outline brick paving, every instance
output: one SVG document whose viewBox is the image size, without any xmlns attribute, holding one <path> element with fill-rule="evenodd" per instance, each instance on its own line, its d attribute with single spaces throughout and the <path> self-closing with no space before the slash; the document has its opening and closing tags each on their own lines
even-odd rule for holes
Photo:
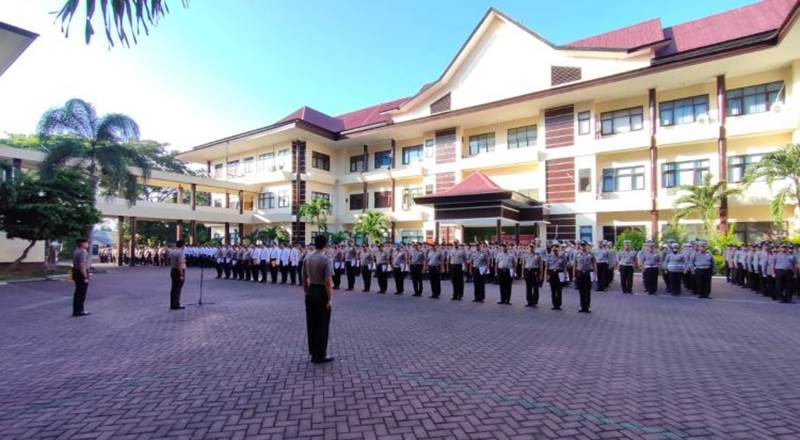
<svg viewBox="0 0 800 440">
<path fill-rule="evenodd" d="M 800 306 L 777 304 L 715 280 L 715 300 L 620 294 L 615 283 L 610 293 L 594 294 L 592 315 L 577 314 L 577 291 L 566 288 L 564 312 L 549 311 L 549 290 L 545 286 L 541 309 L 523 308 L 523 283 L 514 282 L 513 306 L 496 305 L 497 287 L 487 286 L 487 303 L 449 302 L 449 282 L 441 300 L 403 296 L 337 292 L 334 303 L 330 351 L 337 358 L 333 364 L 315 365 L 308 363 L 301 289 L 230 281 L 206 280 L 205 297 L 214 304 L 168 312 L 168 272 L 151 268 L 117 269 L 95 276 L 87 307 L 94 315 L 78 319 L 70 318 L 71 285 L 56 281 L 0 286 L 0 438 L 116 439 L 282 439 L 417 439 L 440 438 L 577 439 L 800 438 Z M 196 301 L 199 271 L 190 270 L 183 302 Z M 472 285 L 467 284 L 466 298 L 471 299 Z M 637 277 L 635 291 L 642 291 Z"/>
</svg>

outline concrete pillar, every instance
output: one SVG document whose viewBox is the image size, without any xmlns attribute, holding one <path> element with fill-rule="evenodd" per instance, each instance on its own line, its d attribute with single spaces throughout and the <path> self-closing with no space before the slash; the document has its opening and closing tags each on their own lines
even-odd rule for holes
<svg viewBox="0 0 800 440">
<path fill-rule="evenodd" d="M 117 241 L 117 265 L 122 267 L 123 263 L 123 248 L 125 244 L 124 241 L 124 216 L 118 216 L 117 221 L 118 234 Z"/>
<path fill-rule="evenodd" d="M 192 211 L 196 210 L 197 190 L 197 185 L 194 183 L 192 183 L 191 186 L 190 201 Z"/>
<path fill-rule="evenodd" d="M 717 143 L 718 147 L 718 157 L 719 163 L 718 180 L 722 183 L 721 190 L 724 191 L 727 187 L 727 141 L 726 130 L 727 100 L 725 74 L 717 76 L 716 81 L 719 129 L 719 134 Z M 720 224 L 719 229 L 722 234 L 726 234 L 728 230 L 728 198 L 723 196 L 720 202 L 719 213 Z"/>
<path fill-rule="evenodd" d="M 393 221 L 391 223 L 391 234 L 390 238 L 392 243 L 395 243 L 396 237 L 396 223 L 397 222 Z"/>
<path fill-rule="evenodd" d="M 190 231 L 189 244 L 193 246 L 197 245 L 197 227 L 196 220 L 191 220 L 190 223 Z"/>
<path fill-rule="evenodd" d="M 440 224 L 437 220 L 437 222 L 435 222 L 434 239 L 434 243 L 438 243 L 440 239 Z"/>
<path fill-rule="evenodd" d="M 177 190 L 176 203 L 179 204 L 183 204 L 184 196 L 184 191 L 182 187 L 183 186 L 178 186 Z"/>
<path fill-rule="evenodd" d="M 184 226 L 183 220 L 177 220 L 176 225 L 176 240 L 182 240 L 183 238 L 183 224 Z"/>
<path fill-rule="evenodd" d="M 515 223 L 515 244 L 518 245 L 520 244 L 520 225 L 519 223 Z"/>
<path fill-rule="evenodd" d="M 239 190 L 238 194 L 239 202 L 239 213 L 240 215 L 243 214 L 244 206 L 244 194 L 243 190 Z"/>
<path fill-rule="evenodd" d="M 650 158 L 650 203 L 651 207 L 650 211 L 651 233 L 650 238 L 657 241 L 658 235 L 658 207 L 657 200 L 658 196 L 657 148 L 657 126 L 656 93 L 656 89 L 650 89 L 648 93 L 649 122 L 650 126 L 650 146 L 649 150 Z"/>
<path fill-rule="evenodd" d="M 230 208 L 230 193 L 226 191 L 225 196 L 225 208 L 228 209 Z"/>
<path fill-rule="evenodd" d="M 239 223 L 238 228 L 238 243 L 242 244 L 242 240 L 244 235 L 244 225 L 243 223 Z"/>
<path fill-rule="evenodd" d="M 496 242 L 499 243 L 501 242 L 502 230 L 501 219 L 498 218 L 496 221 Z"/>
<path fill-rule="evenodd" d="M 224 244 L 229 245 L 231 244 L 230 233 L 230 223 L 226 222 L 224 225 L 224 235 L 223 240 Z"/>
<path fill-rule="evenodd" d="M 130 217 L 129 222 L 130 220 L 130 227 L 131 239 L 129 244 L 130 246 L 129 251 L 130 263 L 130 267 L 135 265 L 134 257 L 137 244 L 136 243 L 136 235 L 137 231 L 136 224 L 136 217 Z"/>
</svg>

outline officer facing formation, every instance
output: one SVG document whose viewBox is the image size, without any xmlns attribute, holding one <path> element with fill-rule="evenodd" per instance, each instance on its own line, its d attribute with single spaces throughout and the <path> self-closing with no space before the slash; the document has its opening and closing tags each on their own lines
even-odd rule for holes
<svg viewBox="0 0 800 440">
<path fill-rule="evenodd" d="M 315 238 L 314 243 L 315 251 L 306 258 L 303 266 L 301 278 L 305 294 L 306 316 L 309 352 L 312 363 L 325 363 L 333 361 L 333 357 L 327 355 L 327 348 L 333 295 L 332 276 L 333 271 L 332 262 L 323 252 L 328 243 L 325 235 L 319 233 Z"/>
<path fill-rule="evenodd" d="M 84 310 L 84 306 L 88 289 L 90 276 L 89 272 L 90 264 L 90 257 L 88 251 L 89 244 L 88 240 L 82 238 L 76 240 L 76 248 L 73 253 L 72 264 L 72 276 L 75 286 L 73 297 L 73 306 L 72 317 L 78 317 L 90 315 L 90 313 Z"/>
<path fill-rule="evenodd" d="M 168 263 L 170 267 L 171 288 L 170 293 L 170 310 L 176 310 L 186 309 L 180 303 L 181 293 L 185 278 L 185 269 L 186 267 L 184 251 L 184 244 L 183 240 L 178 240 L 175 245 L 175 248 L 170 251 L 168 255 Z"/>
</svg>

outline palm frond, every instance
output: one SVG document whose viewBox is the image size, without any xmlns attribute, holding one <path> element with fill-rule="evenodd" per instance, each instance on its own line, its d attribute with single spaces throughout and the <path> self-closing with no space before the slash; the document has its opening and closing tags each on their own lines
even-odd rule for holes
<svg viewBox="0 0 800 440">
<path fill-rule="evenodd" d="M 70 159 L 74 159 L 80 162 L 86 157 L 87 151 L 87 147 L 84 141 L 74 138 L 63 137 L 48 145 L 48 153 L 40 165 L 40 174 L 46 180 L 55 176 L 57 169 L 66 164 Z M 77 164 L 82 166 L 82 163 Z"/>
<path fill-rule="evenodd" d="M 87 139 L 94 139 L 95 135 L 94 128 L 96 117 L 96 113 L 92 105 L 80 99 L 75 98 L 69 100 L 61 107 L 51 109 L 45 112 L 41 118 L 37 126 L 37 133 L 40 137 L 45 138 L 55 135 L 67 135 L 78 136 Z"/>
<path fill-rule="evenodd" d="M 126 115 L 118 113 L 112 113 L 103 116 L 97 123 L 96 138 L 97 142 L 124 143 L 134 141 L 138 141 L 140 134 L 138 124 L 130 117 Z"/>
<path fill-rule="evenodd" d="M 770 203 L 769 207 L 771 216 L 775 225 L 782 225 L 783 223 L 784 213 L 788 191 L 787 189 L 782 189 L 776 193 L 773 199 Z"/>
</svg>

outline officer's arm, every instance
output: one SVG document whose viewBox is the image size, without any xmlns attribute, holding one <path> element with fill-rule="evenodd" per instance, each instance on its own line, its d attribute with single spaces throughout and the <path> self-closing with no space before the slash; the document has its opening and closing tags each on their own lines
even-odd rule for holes
<svg viewBox="0 0 800 440">
<path fill-rule="evenodd" d="M 303 288 L 305 293 L 306 293 L 307 295 L 309 286 L 308 281 L 308 266 L 304 264 L 301 272 L 301 276 Z"/>
<path fill-rule="evenodd" d="M 327 298 L 326 308 L 330 311 L 332 304 L 333 291 L 332 284 L 332 272 L 330 264 L 326 266 L 327 268 L 325 276 L 325 287 Z"/>
</svg>

